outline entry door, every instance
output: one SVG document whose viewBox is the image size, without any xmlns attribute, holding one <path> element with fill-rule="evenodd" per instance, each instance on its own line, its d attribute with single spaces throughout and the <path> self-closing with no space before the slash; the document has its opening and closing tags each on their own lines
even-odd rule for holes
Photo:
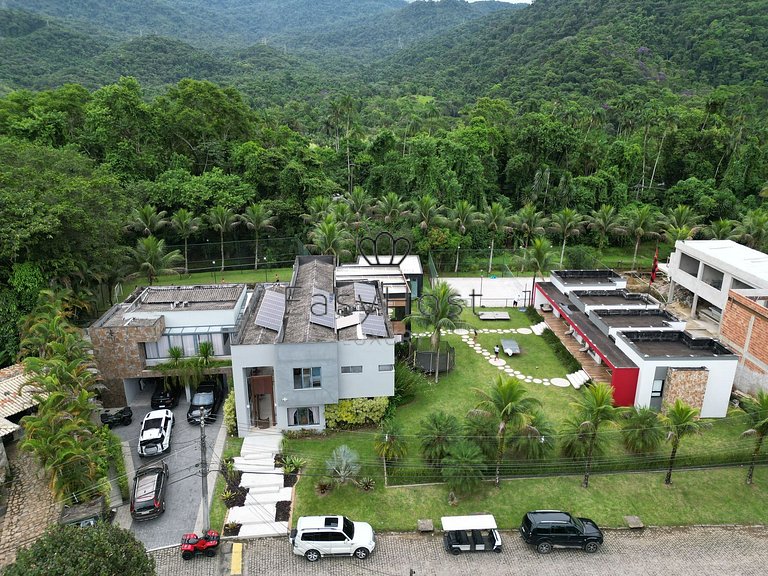
<svg viewBox="0 0 768 576">
<path fill-rule="evenodd" d="M 662 379 L 657 379 L 653 381 L 650 401 L 649 404 L 650 408 L 657 411 L 661 410 L 663 399 L 663 394 L 665 381 Z"/>
<path fill-rule="evenodd" d="M 248 380 L 250 391 L 251 415 L 252 422 L 258 425 L 266 421 L 271 425 L 275 425 L 276 421 L 274 410 L 274 406 L 273 379 L 271 375 L 262 375 L 260 376 L 250 376 Z M 269 397 L 269 402 L 264 401 L 265 397 Z M 267 407 L 268 405 L 270 409 L 263 409 Z"/>
</svg>

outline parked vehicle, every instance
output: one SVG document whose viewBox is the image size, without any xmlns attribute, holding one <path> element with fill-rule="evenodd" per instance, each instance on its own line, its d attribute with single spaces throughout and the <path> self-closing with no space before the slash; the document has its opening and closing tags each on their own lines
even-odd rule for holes
<svg viewBox="0 0 768 576">
<path fill-rule="evenodd" d="M 495 519 L 493 515 L 483 514 L 483 515 L 449 516 L 441 518 L 444 534 L 443 538 L 446 550 L 455 555 L 465 552 L 492 551 L 499 553 L 502 551 L 502 543 Z"/>
<path fill-rule="evenodd" d="M 200 384 L 192 398 L 187 413 L 187 422 L 199 425 L 202 411 L 205 410 L 206 417 L 205 418 L 206 423 L 214 422 L 223 399 L 224 393 L 223 384 L 218 381 L 205 381 Z"/>
<path fill-rule="evenodd" d="M 354 522 L 343 516 L 306 516 L 299 518 L 296 527 L 291 532 L 289 538 L 294 554 L 303 555 L 309 562 L 314 562 L 325 556 L 353 556 L 359 559 L 366 559 L 375 548 L 375 534 L 370 524 L 362 522 Z"/>
<path fill-rule="evenodd" d="M 165 494 L 169 476 L 167 464 L 161 461 L 141 468 L 136 471 L 134 478 L 134 484 L 130 504 L 130 511 L 133 518 L 138 521 L 147 520 L 157 517 L 165 511 Z"/>
<path fill-rule="evenodd" d="M 142 422 L 139 439 L 138 452 L 140 457 L 159 455 L 165 451 L 170 447 L 172 430 L 174 423 L 174 417 L 172 412 L 168 409 L 152 411 L 146 414 Z"/>
<path fill-rule="evenodd" d="M 218 532 L 214 530 L 209 530 L 204 536 L 199 537 L 194 533 L 187 533 L 182 536 L 181 545 L 181 554 L 183 559 L 188 560 L 199 554 L 202 554 L 208 557 L 214 557 L 218 548 L 220 540 L 220 536 Z"/>
<path fill-rule="evenodd" d="M 101 412 L 100 417 L 101 423 L 111 428 L 119 424 L 126 426 L 131 425 L 133 413 L 130 407 L 126 406 L 126 407 L 106 409 Z"/>
<path fill-rule="evenodd" d="M 587 518 L 577 518 L 566 512 L 550 510 L 529 511 L 523 518 L 520 532 L 525 542 L 534 546 L 539 553 L 546 554 L 552 551 L 553 547 L 564 547 L 581 548 L 590 553 L 595 553 L 603 542 L 603 534 L 599 527 L 591 520 Z"/>
<path fill-rule="evenodd" d="M 179 402 L 180 390 L 177 388 L 166 389 L 164 381 L 161 379 L 157 379 L 151 399 L 151 407 L 153 410 L 164 409 L 171 409 L 177 406 Z"/>
<path fill-rule="evenodd" d="M 106 500 L 103 495 L 86 502 L 81 502 L 71 505 L 65 505 L 62 510 L 59 521 L 60 524 L 82 527 L 90 527 L 96 525 L 99 521 L 110 522 L 116 512 L 114 509 L 110 510 L 106 508 Z"/>
</svg>

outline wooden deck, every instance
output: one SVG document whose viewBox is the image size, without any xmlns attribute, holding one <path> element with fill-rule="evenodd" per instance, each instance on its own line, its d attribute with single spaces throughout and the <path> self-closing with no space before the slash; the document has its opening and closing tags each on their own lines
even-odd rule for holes
<svg viewBox="0 0 768 576">
<path fill-rule="evenodd" d="M 564 333 L 569 330 L 570 325 L 561 318 L 557 318 L 550 312 L 545 312 L 543 315 L 548 327 L 555 333 L 568 350 L 582 365 L 584 371 L 588 373 L 592 380 L 610 383 L 612 379 L 611 371 L 603 364 L 599 364 L 586 352 L 580 350 L 581 345 L 570 335 Z"/>
</svg>

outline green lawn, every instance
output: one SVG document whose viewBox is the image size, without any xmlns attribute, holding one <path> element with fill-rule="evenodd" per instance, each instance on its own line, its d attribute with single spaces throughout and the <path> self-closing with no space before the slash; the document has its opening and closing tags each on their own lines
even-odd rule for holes
<svg viewBox="0 0 768 576">
<path fill-rule="evenodd" d="M 214 272 L 193 272 L 189 274 L 178 274 L 164 275 L 157 278 L 154 284 L 158 286 L 207 284 L 220 283 L 250 283 L 273 282 L 277 276 L 282 283 L 290 281 L 292 274 L 292 268 L 266 268 L 257 270 L 226 270 L 223 274 L 219 271 Z M 124 281 L 122 285 L 123 295 L 127 296 L 138 286 L 147 284 L 145 277 L 139 277 L 128 281 Z"/>
<path fill-rule="evenodd" d="M 226 484 L 223 475 L 219 473 L 216 480 L 210 511 L 210 524 L 211 528 L 221 532 L 225 519 L 227 510 L 221 498 L 221 496 L 224 491 Z M 231 457 L 239 456 L 244 439 L 235 437 L 227 437 L 221 460 Z"/>
<path fill-rule="evenodd" d="M 397 531 L 414 531 L 418 518 L 430 518 L 437 522 L 442 515 L 460 515 L 481 512 L 494 514 L 501 529 L 517 528 L 525 511 L 536 509 L 562 509 L 591 518 L 604 527 L 625 527 L 624 515 L 637 515 L 647 525 L 736 524 L 763 524 L 768 516 L 768 468 L 762 467 L 756 471 L 756 483 L 751 486 L 744 485 L 745 469 L 733 468 L 678 472 L 673 473 L 671 486 L 664 485 L 664 472 L 600 475 L 593 476 L 588 489 L 581 488 L 581 476 L 505 480 L 497 490 L 490 482 L 473 497 L 460 500 L 457 506 L 448 505 L 448 490 L 442 485 L 384 488 L 378 483 L 372 491 L 366 492 L 352 485 L 338 487 L 324 496 L 316 496 L 312 477 L 303 477 L 297 485 L 297 502 L 294 516 L 335 513 L 370 522 L 376 530 Z"/>
</svg>

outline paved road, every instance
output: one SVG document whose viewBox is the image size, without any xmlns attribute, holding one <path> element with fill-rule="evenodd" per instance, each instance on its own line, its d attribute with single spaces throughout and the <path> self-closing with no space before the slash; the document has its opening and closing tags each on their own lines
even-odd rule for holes
<svg viewBox="0 0 768 576">
<path fill-rule="evenodd" d="M 170 479 L 166 494 L 166 512 L 158 518 L 141 522 L 131 522 L 130 528 L 137 538 L 142 541 L 147 549 L 151 549 L 179 543 L 183 532 L 195 531 L 201 497 L 201 479 L 199 474 L 200 452 L 200 427 L 187 424 L 186 417 L 188 403 L 183 396 L 178 406 L 173 409 L 175 424 L 172 435 L 170 452 L 154 458 L 139 458 L 137 448 L 139 433 L 142 419 L 151 409 L 150 404 L 151 390 L 145 390 L 131 405 L 134 415 L 132 424 L 128 427 L 118 426 L 113 429 L 123 441 L 127 441 L 132 457 L 133 470 L 162 458 L 169 466 Z M 208 450 L 208 463 L 217 460 L 213 448 L 223 420 L 221 408 L 216 422 L 205 426 Z M 133 471 L 129 470 L 129 488 L 133 489 Z M 209 493 L 213 491 L 213 483 L 209 481 Z"/>
<path fill-rule="evenodd" d="M 417 576 L 505 576 L 509 575 L 550 576 L 764 576 L 768 560 L 768 527 L 693 527 L 689 528 L 647 528 L 643 531 L 607 530 L 605 545 L 595 554 L 587 554 L 579 550 L 556 550 L 546 556 L 540 555 L 522 542 L 517 533 L 502 532 L 504 550 L 501 554 L 481 553 L 453 556 L 444 552 L 440 535 L 400 534 L 377 535 L 377 550 L 366 560 L 360 561 L 350 558 L 325 558 L 312 565 L 301 557 L 292 554 L 286 538 L 273 538 L 247 541 L 244 547 L 243 576 L 407 576 L 412 568 Z M 154 551 L 158 576 L 216 576 L 231 574 L 227 553 L 211 559 L 201 557 L 187 562 L 180 559 L 178 549 Z"/>
</svg>

